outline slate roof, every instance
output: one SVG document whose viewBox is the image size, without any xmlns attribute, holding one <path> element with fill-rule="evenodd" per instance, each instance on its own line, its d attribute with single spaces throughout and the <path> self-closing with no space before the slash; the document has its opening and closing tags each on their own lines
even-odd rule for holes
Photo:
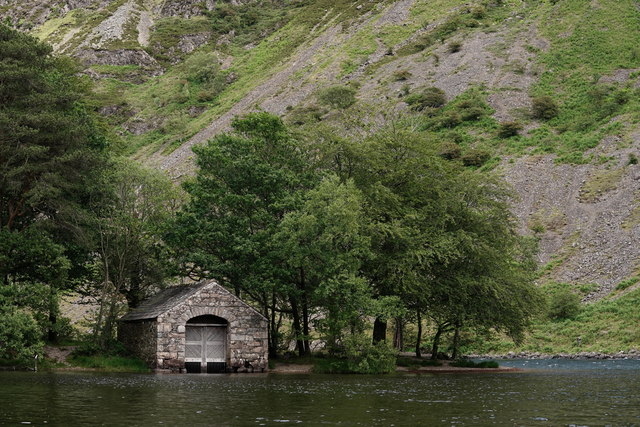
<svg viewBox="0 0 640 427">
<path fill-rule="evenodd" d="M 154 319 L 174 307 L 196 294 L 202 289 L 211 284 L 217 285 L 217 282 L 210 280 L 206 280 L 195 284 L 176 286 L 167 288 L 161 291 L 157 294 L 146 300 L 138 307 L 132 310 L 120 319 L 123 321 L 130 321 L 150 319 Z"/>
</svg>

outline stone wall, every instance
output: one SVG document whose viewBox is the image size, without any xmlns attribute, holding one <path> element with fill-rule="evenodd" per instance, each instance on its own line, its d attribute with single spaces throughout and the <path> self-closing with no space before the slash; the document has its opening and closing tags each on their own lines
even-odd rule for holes
<svg viewBox="0 0 640 427">
<path fill-rule="evenodd" d="M 221 286 L 212 282 L 189 297 L 181 301 L 152 320 L 122 322 L 119 334 L 120 340 L 154 368 L 176 370 L 184 367 L 185 355 L 185 334 L 187 321 L 195 317 L 205 315 L 214 315 L 227 320 L 226 363 L 229 369 L 244 371 L 264 371 L 268 365 L 268 326 L 266 318 Z"/>
<path fill-rule="evenodd" d="M 255 310 L 243 302 L 234 295 L 219 285 L 212 283 L 184 302 L 158 317 L 158 359 L 157 364 L 160 368 L 174 360 L 184 361 L 185 355 L 185 333 L 186 323 L 189 319 L 203 315 L 214 315 L 228 320 L 226 354 L 227 366 L 236 369 L 262 370 L 267 368 L 268 354 L 268 343 L 267 320 Z"/>
<path fill-rule="evenodd" d="M 120 322 L 118 329 L 118 339 L 125 347 L 131 351 L 138 357 L 145 361 L 150 367 L 156 367 L 156 352 L 158 344 L 157 324 L 154 318 L 148 320 L 144 320 L 125 322 Z"/>
</svg>

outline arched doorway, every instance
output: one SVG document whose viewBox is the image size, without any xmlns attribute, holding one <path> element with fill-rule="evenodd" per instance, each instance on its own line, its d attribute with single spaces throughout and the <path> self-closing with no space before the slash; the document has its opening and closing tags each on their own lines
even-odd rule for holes
<svg viewBox="0 0 640 427">
<path fill-rule="evenodd" d="M 188 373 L 212 373 L 225 372 L 226 366 L 227 330 L 228 324 L 227 320 L 217 316 L 211 315 L 202 315 L 190 319 L 186 322 L 185 337 L 185 366 Z"/>
</svg>

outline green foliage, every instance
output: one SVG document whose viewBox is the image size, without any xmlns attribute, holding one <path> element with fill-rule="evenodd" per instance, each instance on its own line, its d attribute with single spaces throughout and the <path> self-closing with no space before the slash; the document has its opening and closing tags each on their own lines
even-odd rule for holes
<svg viewBox="0 0 640 427">
<path fill-rule="evenodd" d="M 462 153 L 462 150 L 460 146 L 454 142 L 445 142 L 440 145 L 438 154 L 443 158 L 449 160 L 454 160 L 459 159 Z"/>
<path fill-rule="evenodd" d="M 317 96 L 320 103 L 336 109 L 345 109 L 356 103 L 356 90 L 351 87 L 338 85 L 329 87 L 320 91 Z"/>
<path fill-rule="evenodd" d="M 455 53 L 460 51 L 462 47 L 462 43 L 459 41 L 451 41 L 447 46 L 448 51 L 451 53 Z"/>
<path fill-rule="evenodd" d="M 346 342 L 345 348 L 345 352 L 348 362 L 349 369 L 354 373 L 367 374 L 380 374 L 395 372 L 395 363 L 397 352 L 384 342 L 380 342 L 372 344 L 368 336 L 355 336 Z"/>
<path fill-rule="evenodd" d="M 382 341 L 372 345 L 370 338 L 363 335 L 360 336 L 353 336 L 346 340 L 344 344 L 344 352 L 343 357 L 324 359 L 317 359 L 314 368 L 314 373 L 367 374 L 387 374 L 395 371 L 396 365 L 395 363 L 397 352 Z"/>
<path fill-rule="evenodd" d="M 228 74 L 220 70 L 217 55 L 210 53 L 208 54 L 195 54 L 189 57 L 182 66 L 186 77 L 194 86 L 199 101 L 207 102 L 212 100 L 223 91 L 227 83 L 228 78 Z"/>
<path fill-rule="evenodd" d="M 175 260 L 184 272 L 194 277 L 215 277 L 236 288 L 254 295 L 271 295 L 296 303 L 299 274 L 285 267 L 287 258 L 296 253 L 283 253 L 280 243 L 273 239 L 284 216 L 300 207 L 303 199 L 303 193 L 316 179 L 307 169 L 305 158 L 281 120 L 266 113 L 255 113 L 233 121 L 233 133 L 218 136 L 206 145 L 194 148 L 199 168 L 196 178 L 185 183 L 185 189 L 190 196 L 190 200 L 167 232 L 166 238 L 172 244 Z M 277 343 L 271 343 L 272 352 L 277 348 Z M 261 303 L 268 304 L 262 296 Z M 278 339 L 274 332 L 271 339 Z"/>
<path fill-rule="evenodd" d="M 27 310 L 21 309 L 11 305 L 6 305 L 6 301 L 2 301 L 2 296 L 0 296 L 0 359 L 6 359 L 13 360 L 24 363 L 33 359 L 35 355 L 42 356 L 42 331 L 38 326 L 34 318 Z"/>
<path fill-rule="evenodd" d="M 25 324 L 25 347 L 32 348 L 44 337 L 54 341 L 62 325 L 55 325 L 58 314 L 58 292 L 88 278 L 84 265 L 90 256 L 84 244 L 91 217 L 87 202 L 99 192 L 95 185 L 106 164 L 106 140 L 95 119 L 88 111 L 84 103 L 88 85 L 77 74 L 78 69 L 70 60 L 52 55 L 51 47 L 0 24 L 0 133 L 2 141 L 0 151 L 3 166 L 0 172 L 0 278 L 0 291 L 4 299 L 0 303 L 17 309 L 7 314 L 10 319 L 24 318 Z M 37 320 L 39 331 L 37 341 L 33 336 L 29 318 Z"/>
<path fill-rule="evenodd" d="M 491 158 L 491 154 L 485 150 L 479 149 L 470 149 L 463 154 L 461 158 L 462 161 L 465 166 L 479 167 L 483 165 Z"/>
<path fill-rule="evenodd" d="M 625 290 L 634 285 L 640 281 L 640 277 L 636 276 L 626 280 L 619 282 L 615 289 L 618 291 L 622 291 Z"/>
<path fill-rule="evenodd" d="M 549 318 L 556 320 L 573 319 L 580 311 L 580 297 L 569 289 L 563 288 L 549 296 L 548 313 Z"/>
<path fill-rule="evenodd" d="M 286 118 L 287 123 L 298 126 L 320 122 L 322 118 L 326 111 L 316 106 L 309 106 L 307 107 L 301 107 L 295 108 L 290 112 Z"/>
<path fill-rule="evenodd" d="M 207 11 L 207 16 L 210 20 L 210 27 L 218 38 L 225 35 L 233 34 L 237 44 L 243 46 L 260 40 L 279 28 L 287 22 L 289 17 L 290 2 L 264 0 L 255 2 L 235 4 L 218 2 L 212 11 Z"/>
<path fill-rule="evenodd" d="M 396 81 L 405 81 L 409 79 L 412 75 L 413 74 L 409 71 L 405 69 L 393 72 L 393 79 Z"/>
<path fill-rule="evenodd" d="M 73 366 L 84 368 L 95 369 L 106 372 L 121 372 L 144 373 L 149 372 L 150 370 L 144 361 L 136 358 L 119 356 L 97 354 L 92 356 L 86 355 L 74 355 L 66 360 Z"/>
<path fill-rule="evenodd" d="M 442 107 L 446 102 L 446 96 L 444 91 L 436 87 L 428 87 L 420 93 L 407 96 L 405 102 L 415 111 L 421 111 L 429 109 L 438 108 Z"/>
<path fill-rule="evenodd" d="M 552 97 L 544 95 L 546 96 L 539 96 L 532 99 L 531 111 L 532 117 L 543 120 L 549 120 L 556 117 L 559 113 L 559 109 L 557 104 Z"/>
<path fill-rule="evenodd" d="M 515 136 L 517 136 L 523 127 L 521 123 L 516 121 L 510 121 L 501 123 L 498 130 L 498 136 L 501 138 L 509 138 Z"/>
</svg>

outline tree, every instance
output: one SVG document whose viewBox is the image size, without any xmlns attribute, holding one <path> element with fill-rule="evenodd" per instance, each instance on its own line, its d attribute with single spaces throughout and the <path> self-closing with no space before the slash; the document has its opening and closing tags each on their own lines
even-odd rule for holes
<svg viewBox="0 0 640 427">
<path fill-rule="evenodd" d="M 370 240 L 363 208 L 363 197 L 350 180 L 342 184 L 336 176 L 329 176 L 316 187 L 306 193 L 304 203 L 300 208 L 285 215 L 275 236 L 275 244 L 281 252 L 289 269 L 300 284 L 301 297 L 306 298 L 309 306 L 317 310 L 316 330 L 321 333 L 330 350 L 335 352 L 341 345 L 346 330 L 356 335 L 362 332 L 365 316 L 374 314 L 371 290 L 360 273 L 362 263 L 370 256 Z"/>
<path fill-rule="evenodd" d="M 172 273 L 168 260 L 168 251 L 162 238 L 166 224 L 173 216 L 182 202 L 182 195 L 166 176 L 159 172 L 143 168 L 128 159 L 116 159 L 101 179 L 102 197 L 97 198 L 94 203 L 95 220 L 91 245 L 95 248 L 98 275 L 93 280 L 99 285 L 97 290 L 93 284 L 86 292 L 96 297 L 100 306 L 94 330 L 98 344 L 105 346 L 113 336 L 115 323 L 119 313 L 118 308 L 123 296 L 130 308 L 134 308 L 153 291 L 163 287 Z"/>
<path fill-rule="evenodd" d="M 87 86 L 76 74 L 77 70 L 70 60 L 52 55 L 51 47 L 29 36 L 0 24 L 0 232 L 3 242 L 0 257 L 4 257 L 2 286 L 20 288 L 20 293 L 5 303 L 27 305 L 41 321 L 42 327 L 49 330 L 49 339 L 56 339 L 51 326 L 57 320 L 57 293 L 72 282 L 66 278 L 80 272 L 71 265 L 74 259 L 77 240 L 87 222 L 88 213 L 84 207 L 104 166 L 106 142 L 92 116 L 82 103 Z M 40 295 L 45 300 L 25 299 L 23 295 Z M 39 292 L 44 287 L 48 292 Z"/>
<path fill-rule="evenodd" d="M 436 330 L 434 342 L 435 354 L 440 336 L 447 330 L 459 331 L 462 326 L 502 329 L 515 339 L 519 338 L 532 315 L 539 309 L 538 295 L 532 285 L 532 273 L 535 268 L 530 244 L 517 235 L 509 206 L 510 193 L 501 181 L 490 174 L 467 170 L 438 157 L 436 144 L 416 138 L 413 134 L 390 128 L 355 145 L 337 138 L 333 140 L 343 148 L 330 147 L 326 152 L 335 171 L 345 179 L 352 179 L 364 196 L 367 218 L 371 225 L 372 255 L 363 265 L 363 271 L 378 297 L 398 296 L 403 301 L 406 309 L 421 318 L 423 314 L 432 319 Z M 378 316 L 374 324 L 373 341 L 386 339 L 386 316 Z"/>
<path fill-rule="evenodd" d="M 244 292 L 260 305 L 263 313 L 270 321 L 270 350 L 273 355 L 277 348 L 279 317 L 282 313 L 291 315 L 300 353 L 308 352 L 309 312 L 308 301 L 304 296 L 304 282 L 294 276 L 283 264 L 282 253 L 272 240 L 282 219 L 301 205 L 304 191 L 312 187 L 316 179 L 299 147 L 279 118 L 265 113 L 255 113 L 232 121 L 233 133 L 218 136 L 205 145 L 194 149 L 199 170 L 195 178 L 185 184 L 184 188 L 190 196 L 190 201 L 179 214 L 174 225 L 167 234 L 167 238 L 172 244 L 176 260 L 183 272 L 193 278 L 214 277 L 239 293 Z"/>
</svg>

